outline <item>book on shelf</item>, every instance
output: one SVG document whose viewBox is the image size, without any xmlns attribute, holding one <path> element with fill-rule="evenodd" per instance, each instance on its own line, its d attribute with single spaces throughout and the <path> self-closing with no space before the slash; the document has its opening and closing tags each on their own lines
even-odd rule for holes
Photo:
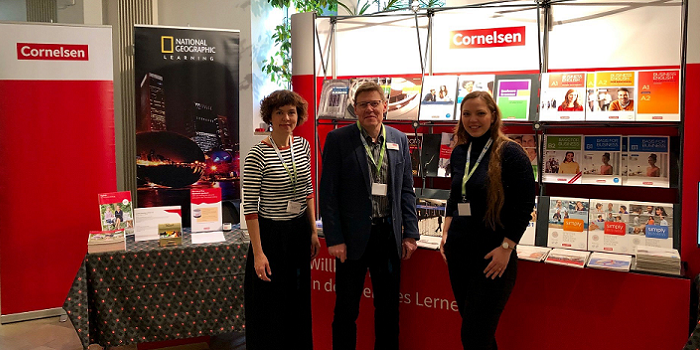
<svg viewBox="0 0 700 350">
<path fill-rule="evenodd" d="M 423 139 L 421 153 L 421 166 L 422 172 L 421 176 L 436 177 L 438 176 L 438 171 L 440 159 L 440 147 L 442 140 L 442 134 L 424 134 Z"/>
<path fill-rule="evenodd" d="M 516 251 L 518 259 L 531 261 L 540 262 L 544 261 L 547 256 L 552 249 L 552 248 L 543 247 L 535 246 L 529 246 L 518 244 L 516 247 Z"/>
<path fill-rule="evenodd" d="M 622 136 L 584 136 L 584 145 L 582 153 L 583 157 L 582 183 L 587 184 L 612 185 L 622 185 L 622 162 L 621 158 L 622 150 Z"/>
<path fill-rule="evenodd" d="M 419 112 L 419 108 L 421 100 L 421 91 L 422 77 L 415 78 L 403 77 L 396 77 L 391 79 L 390 89 L 388 101 L 388 111 L 386 115 L 386 120 L 418 120 Z"/>
<path fill-rule="evenodd" d="M 457 85 L 457 76 L 425 76 L 423 81 L 419 113 L 419 120 L 441 121 L 454 120 L 454 116 Z"/>
<path fill-rule="evenodd" d="M 677 250 L 670 248 L 646 247 L 638 246 L 635 252 L 635 258 L 632 266 L 632 270 L 651 272 L 665 274 L 680 275 L 681 271 L 681 259 Z"/>
<path fill-rule="evenodd" d="M 572 72 L 568 73 L 543 73 L 541 79 L 541 87 L 539 111 L 539 121 L 584 121 L 586 112 L 594 104 L 589 104 L 586 86 L 586 73 L 578 72 Z"/>
<path fill-rule="evenodd" d="M 652 71 L 638 71 L 638 92 L 637 97 L 638 105 L 637 109 L 636 120 L 641 121 L 680 121 L 680 70 L 656 70 Z"/>
<path fill-rule="evenodd" d="M 349 102 L 349 95 L 351 83 L 351 80 L 347 79 L 328 79 L 323 81 L 323 85 L 320 100 L 318 114 L 320 119 L 328 118 L 333 119 L 345 119 Z"/>
<path fill-rule="evenodd" d="M 554 197 L 549 197 L 548 216 L 547 246 L 557 248 L 567 248 L 584 250 L 587 249 L 589 218 L 589 200 L 582 198 Z"/>
<path fill-rule="evenodd" d="M 88 237 L 87 248 L 89 254 L 114 251 L 122 251 L 126 250 L 125 229 L 116 229 L 118 230 L 98 231 L 90 231 Z"/>
<path fill-rule="evenodd" d="M 519 75 L 495 75 L 495 82 L 496 89 L 494 95 L 498 106 L 501 112 L 501 118 L 505 120 L 520 121 L 534 120 L 537 113 L 537 108 L 539 101 L 538 93 L 539 87 L 539 74 L 521 74 Z"/>
<path fill-rule="evenodd" d="M 674 226 L 673 217 L 673 204 L 665 203 L 639 202 L 629 202 L 629 213 L 627 225 L 627 234 L 631 236 L 633 241 L 633 246 L 638 247 L 643 246 L 647 247 L 668 248 L 673 248 L 674 244 L 673 237 L 673 230 Z"/>
<path fill-rule="evenodd" d="M 631 121 L 635 120 L 636 106 L 635 96 L 636 90 L 636 71 L 602 71 L 604 72 L 589 73 L 587 76 L 587 85 L 588 91 L 593 90 L 598 103 L 594 105 L 594 110 L 586 113 L 586 120 L 593 121 Z"/>
<path fill-rule="evenodd" d="M 100 214 L 100 219 L 102 231 L 109 231 L 121 229 L 125 229 L 127 234 L 133 234 L 133 203 L 131 199 L 131 192 L 127 191 L 118 192 L 102 193 L 98 194 L 98 199 Z"/>
<path fill-rule="evenodd" d="M 593 252 L 590 256 L 587 265 L 587 267 L 591 268 L 608 270 L 625 272 L 629 271 L 632 263 L 632 256 L 628 255 L 618 254 L 614 254 L 597 252 Z"/>
<path fill-rule="evenodd" d="M 537 220 L 537 205 L 538 199 L 536 196 L 535 200 L 535 204 L 533 208 L 531 215 L 531 219 L 522 236 L 518 243 L 518 246 L 522 244 L 531 246 L 535 245 L 536 228 Z"/>
<path fill-rule="evenodd" d="M 545 135 L 544 139 L 543 172 L 543 182 L 573 184 L 580 184 L 582 181 L 582 172 L 580 164 L 582 161 L 582 147 L 583 135 Z"/>
<path fill-rule="evenodd" d="M 439 161 L 437 175 L 439 177 L 450 177 L 450 159 L 452 151 L 455 145 L 456 139 L 453 133 L 442 132 L 441 139 L 439 155 Z"/>
<path fill-rule="evenodd" d="M 669 176 L 669 136 L 628 136 L 626 144 L 627 151 L 623 152 L 624 156 L 622 181 L 624 186 L 635 186 L 658 187 L 666 188 L 670 187 Z"/>
<path fill-rule="evenodd" d="M 537 181 L 539 177 L 538 166 L 538 136 L 535 134 L 509 134 L 505 136 L 507 136 L 514 141 L 522 146 L 527 154 L 532 166 L 533 170 L 533 175 L 536 181 Z"/>
<path fill-rule="evenodd" d="M 407 133 L 407 136 L 409 148 L 409 152 L 411 157 L 412 169 L 412 176 L 420 176 L 420 152 L 421 154 L 423 135 L 420 133 Z"/>
<path fill-rule="evenodd" d="M 460 106 L 465 96 L 474 91 L 485 91 L 492 95 L 493 94 L 495 75 L 491 74 L 492 75 L 460 75 L 458 79 L 458 91 L 455 112 L 455 120 L 461 120 L 461 113 Z"/>
<path fill-rule="evenodd" d="M 588 259 L 590 252 L 586 251 L 581 251 L 557 248 L 553 248 L 548 254 L 545 260 L 545 263 L 567 266 L 579 268 L 584 268 Z"/>
<path fill-rule="evenodd" d="M 588 250 L 595 251 L 631 254 L 635 243 L 635 236 L 629 235 L 627 229 L 629 218 L 629 211 L 630 207 L 629 202 L 625 201 L 607 200 L 591 199 L 590 204 L 588 234 Z"/>
<path fill-rule="evenodd" d="M 416 203 L 416 209 L 418 220 L 418 226 L 421 237 L 418 242 L 419 246 L 430 249 L 439 249 L 442 238 L 443 232 L 446 208 L 446 200 L 430 198 L 417 198 Z"/>
</svg>

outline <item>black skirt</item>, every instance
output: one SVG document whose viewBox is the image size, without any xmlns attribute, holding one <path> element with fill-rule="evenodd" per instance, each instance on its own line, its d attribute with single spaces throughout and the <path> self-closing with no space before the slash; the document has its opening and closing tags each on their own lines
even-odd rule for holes
<svg viewBox="0 0 700 350">
<path fill-rule="evenodd" d="M 262 350 L 291 348 L 296 349 L 312 349 L 311 290 L 310 265 L 311 229 L 308 217 L 305 213 L 291 220 L 275 221 L 259 217 L 260 236 L 262 249 L 269 262 L 271 271 L 270 282 L 263 281 L 257 277 L 252 244 L 248 249 L 245 283 L 246 349 L 251 350 Z"/>
</svg>

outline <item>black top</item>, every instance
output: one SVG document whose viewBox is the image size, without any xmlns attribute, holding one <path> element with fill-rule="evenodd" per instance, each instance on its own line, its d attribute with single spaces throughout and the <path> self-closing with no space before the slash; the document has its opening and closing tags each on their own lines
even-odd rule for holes
<svg viewBox="0 0 700 350">
<path fill-rule="evenodd" d="M 507 142 L 502 148 L 502 178 L 505 195 L 505 201 L 501 213 L 501 222 L 503 226 L 497 226 L 495 231 L 486 225 L 484 221 L 487 205 L 488 166 L 495 144 L 491 147 L 466 185 L 466 198 L 470 203 L 472 216 L 458 216 L 458 203 L 462 201 L 462 179 L 464 175 L 467 152 L 469 143 L 473 143 L 471 154 L 471 163 L 469 167 L 473 167 L 489 137 L 490 132 L 478 138 L 471 138 L 468 143 L 457 146 L 451 154 L 450 163 L 452 174 L 452 182 L 450 196 L 447 202 L 446 215 L 453 217 L 448 234 L 448 239 L 468 239 L 470 243 L 467 253 L 473 252 L 480 259 L 489 252 L 500 245 L 505 236 L 517 243 L 528 225 L 535 202 L 535 183 L 530 160 L 521 146 L 514 142 Z"/>
</svg>

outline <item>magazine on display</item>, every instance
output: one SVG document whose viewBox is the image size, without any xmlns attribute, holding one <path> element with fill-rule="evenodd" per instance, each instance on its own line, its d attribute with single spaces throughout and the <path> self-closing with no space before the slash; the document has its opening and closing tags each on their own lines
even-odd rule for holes
<svg viewBox="0 0 700 350">
<path fill-rule="evenodd" d="M 419 112 L 419 108 L 421 100 L 421 77 L 413 78 L 398 77 L 391 79 L 390 89 L 388 101 L 388 111 L 386 117 L 387 120 L 418 120 Z"/>
<path fill-rule="evenodd" d="M 584 121 L 586 110 L 595 105 L 588 103 L 589 99 L 586 89 L 586 73 L 546 73 L 542 74 L 540 101 L 540 106 L 539 121 Z"/>
<path fill-rule="evenodd" d="M 681 259 L 677 250 L 664 248 L 650 247 L 645 247 L 639 246 L 635 251 L 635 258 L 632 266 L 632 270 L 651 272 L 664 274 L 679 275 L 681 274 Z"/>
<path fill-rule="evenodd" d="M 102 193 L 98 194 L 98 199 L 102 231 L 109 231 L 121 229 L 126 229 L 126 235 L 133 234 L 133 203 L 131 199 L 131 192 L 127 191 L 121 192 Z"/>
<path fill-rule="evenodd" d="M 530 160 L 534 176 L 536 182 L 539 178 L 538 165 L 538 138 L 536 134 L 509 134 L 505 135 L 522 146 L 525 150 Z"/>
<path fill-rule="evenodd" d="M 628 255 L 614 254 L 595 252 L 591 253 L 591 254 L 587 264 L 587 267 L 591 268 L 625 272 L 629 271 L 631 266 L 632 260 L 632 256 Z"/>
<path fill-rule="evenodd" d="M 461 120 L 461 111 L 460 109 L 461 103 L 465 96 L 474 91 L 485 91 L 492 95 L 493 94 L 495 75 L 461 75 L 458 79 L 458 92 L 455 111 L 455 120 Z"/>
<path fill-rule="evenodd" d="M 409 147 L 409 152 L 411 157 L 412 169 L 412 176 L 420 176 L 420 153 L 422 148 L 422 144 L 423 136 L 421 133 L 417 134 L 413 133 L 408 133 L 407 136 Z"/>
<path fill-rule="evenodd" d="M 673 235 L 673 204 L 665 203 L 635 202 L 630 202 L 627 226 L 627 233 L 631 238 L 633 247 L 644 246 L 663 248 L 674 248 Z"/>
<path fill-rule="evenodd" d="M 442 139 L 442 134 L 424 134 L 423 137 L 421 153 L 421 166 L 422 172 L 421 176 L 436 177 L 438 176 L 438 172 L 440 159 L 440 151 Z"/>
<path fill-rule="evenodd" d="M 536 229 L 537 217 L 537 203 L 538 199 L 536 196 L 535 200 L 535 204 L 533 208 L 531 215 L 531 219 L 521 238 L 518 243 L 518 248 L 522 244 L 530 246 L 534 246 L 535 244 Z"/>
<path fill-rule="evenodd" d="M 533 120 L 537 114 L 537 108 L 539 101 L 538 93 L 539 87 L 539 74 L 524 74 L 522 75 L 495 75 L 495 82 L 496 89 L 494 94 L 498 106 L 502 114 L 501 118 L 505 120 L 522 121 Z"/>
<path fill-rule="evenodd" d="M 518 244 L 516 248 L 518 259 L 538 262 L 542 262 L 547 256 L 552 249 L 552 248 L 533 246 L 526 246 Z"/>
<path fill-rule="evenodd" d="M 90 231 L 87 244 L 89 254 L 114 251 L 122 251 L 126 250 L 126 242 L 124 229 L 117 229 L 119 230 L 101 231 Z"/>
<path fill-rule="evenodd" d="M 637 99 L 638 103 L 636 121 L 680 121 L 680 74 L 679 70 L 660 70 L 658 71 L 642 71 L 638 72 L 638 92 Z"/>
<path fill-rule="evenodd" d="M 543 172 L 543 182 L 558 183 L 578 184 L 582 183 L 582 172 L 580 164 L 582 161 L 582 147 L 583 135 L 545 135 L 544 141 Z"/>
<path fill-rule="evenodd" d="M 625 154 L 625 162 L 623 165 L 626 169 L 626 173 L 623 173 L 623 185 L 630 186 L 636 186 L 659 187 L 667 188 L 670 186 L 669 181 L 669 136 L 629 136 L 626 143 L 627 147 L 627 151 Z"/>
<path fill-rule="evenodd" d="M 621 201 L 590 199 L 590 207 L 588 233 L 588 250 L 609 252 L 631 254 L 634 248 L 635 236 L 628 234 L 627 226 L 629 221 L 630 206 L 629 202 Z"/>
<path fill-rule="evenodd" d="M 419 241 L 417 241 L 418 246 L 430 249 L 439 249 L 442 239 L 446 207 L 446 200 L 426 198 L 417 198 L 416 203 L 416 209 L 418 220 L 419 234 L 420 232 L 421 237 Z"/>
<path fill-rule="evenodd" d="M 594 110 L 586 113 L 586 120 L 597 121 L 628 121 L 635 120 L 636 103 L 635 99 L 636 87 L 636 72 L 632 71 L 614 71 L 610 72 L 603 72 L 589 73 L 587 76 L 587 81 L 588 93 L 592 89 L 598 102 L 594 106 Z M 589 96 L 588 99 L 592 99 L 595 96 Z"/>
<path fill-rule="evenodd" d="M 181 206 L 164 206 L 160 207 L 138 208 L 134 209 L 135 221 L 135 241 L 157 240 L 160 238 L 158 229 L 160 224 L 175 224 L 182 225 L 182 221 Z"/>
<path fill-rule="evenodd" d="M 589 222 L 589 200 L 581 198 L 550 197 L 549 202 L 547 240 L 547 246 L 557 248 L 567 248 L 585 250 L 588 246 L 587 242 Z"/>
<path fill-rule="evenodd" d="M 587 184 L 614 185 L 622 185 L 622 179 L 621 172 L 622 136 L 584 136 L 583 156 L 582 183 Z"/>
<path fill-rule="evenodd" d="M 212 231 L 222 231 L 222 225 L 221 188 L 212 188 L 210 189 L 190 189 L 191 207 L 191 227 L 192 233 Z"/>
<path fill-rule="evenodd" d="M 545 263 L 568 266 L 573 267 L 580 268 L 584 268 L 591 252 L 585 251 L 580 251 L 564 249 L 555 248 L 550 251 L 545 260 Z"/>
<path fill-rule="evenodd" d="M 457 80 L 457 76 L 425 76 L 423 81 L 419 115 L 419 120 L 443 121 L 450 120 L 454 120 L 455 102 L 456 96 Z"/>
<path fill-rule="evenodd" d="M 351 81 L 347 79 L 331 79 L 327 80 L 324 80 L 320 100 L 318 113 L 319 119 L 323 119 L 327 118 L 334 119 L 344 119 L 346 115 L 346 109 L 348 106 Z"/>
<path fill-rule="evenodd" d="M 450 159 L 452 151 L 455 146 L 456 140 L 453 133 L 448 133 L 444 132 L 441 134 L 440 155 L 437 176 L 440 177 L 450 177 Z"/>
</svg>

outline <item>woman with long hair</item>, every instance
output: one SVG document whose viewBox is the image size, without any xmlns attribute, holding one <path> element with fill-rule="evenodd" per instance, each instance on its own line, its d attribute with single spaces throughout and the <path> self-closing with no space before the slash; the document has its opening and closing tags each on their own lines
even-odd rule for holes
<svg viewBox="0 0 700 350">
<path fill-rule="evenodd" d="M 573 89 L 569 89 L 565 96 L 564 102 L 558 107 L 557 111 L 583 111 L 583 107 L 578 101 L 578 93 Z"/>
<path fill-rule="evenodd" d="M 451 284 L 462 320 L 461 335 L 464 349 L 497 349 L 495 335 L 500 316 L 514 287 L 517 273 L 517 258 L 513 251 L 529 223 L 535 200 L 535 185 L 530 162 L 526 153 L 522 147 L 505 136 L 502 130 L 501 114 L 493 98 L 486 92 L 476 91 L 467 95 L 460 105 L 461 119 L 456 129 L 457 144 L 451 156 L 452 180 L 451 190 L 447 205 L 441 252 L 448 266 Z"/>
</svg>

